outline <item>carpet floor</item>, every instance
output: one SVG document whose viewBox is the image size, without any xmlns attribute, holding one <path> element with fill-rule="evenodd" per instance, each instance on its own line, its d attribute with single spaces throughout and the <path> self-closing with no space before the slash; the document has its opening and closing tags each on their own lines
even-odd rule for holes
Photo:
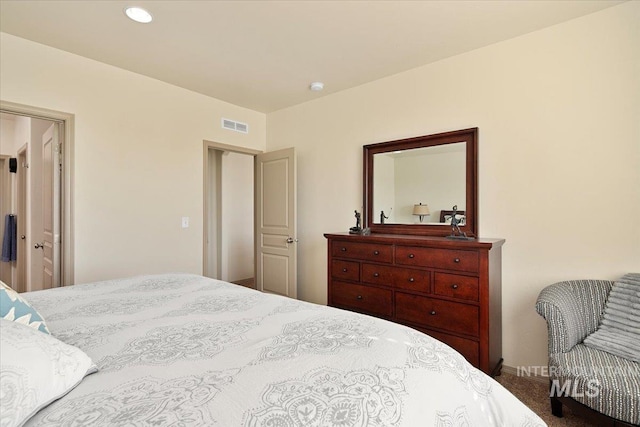
<svg viewBox="0 0 640 427">
<path fill-rule="evenodd" d="M 545 421 L 549 427 L 592 427 L 596 425 L 573 414 L 569 408 L 563 406 L 563 418 L 554 417 L 551 413 L 549 395 L 549 389 L 547 384 L 526 377 L 522 377 L 503 372 L 500 376 L 494 378 Z"/>
</svg>

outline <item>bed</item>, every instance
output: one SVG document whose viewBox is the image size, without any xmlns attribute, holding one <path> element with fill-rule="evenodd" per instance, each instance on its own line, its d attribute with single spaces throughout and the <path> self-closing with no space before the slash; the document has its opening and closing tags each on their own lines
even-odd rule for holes
<svg viewBox="0 0 640 427">
<path fill-rule="evenodd" d="M 52 336 L 86 354 L 95 366 L 70 392 L 39 410 L 26 422 L 26 426 L 86 425 L 91 426 L 343 426 L 545 426 L 544 422 L 502 386 L 466 362 L 462 356 L 448 346 L 411 328 L 363 315 L 268 294 L 196 275 L 168 274 L 107 281 L 21 294 L 43 317 Z"/>
</svg>

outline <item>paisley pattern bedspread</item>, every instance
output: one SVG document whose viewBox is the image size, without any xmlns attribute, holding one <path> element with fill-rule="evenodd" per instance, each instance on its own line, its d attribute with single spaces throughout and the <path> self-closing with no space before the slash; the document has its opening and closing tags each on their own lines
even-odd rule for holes
<svg viewBox="0 0 640 427">
<path fill-rule="evenodd" d="M 375 318 L 259 292 L 228 283 L 194 275 L 176 274 L 141 277 L 94 283 L 22 294 L 45 318 L 52 335 L 87 352 L 100 370 L 86 377 L 74 390 L 37 413 L 26 426 L 256 426 L 286 427 L 301 426 L 545 426 L 544 422 L 499 384 L 467 363 L 462 356 L 446 345 L 413 329 Z"/>
</svg>

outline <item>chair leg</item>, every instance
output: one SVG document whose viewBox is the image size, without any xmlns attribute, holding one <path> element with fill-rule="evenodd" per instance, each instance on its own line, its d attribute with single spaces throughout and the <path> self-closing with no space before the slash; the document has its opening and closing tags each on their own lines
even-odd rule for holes
<svg viewBox="0 0 640 427">
<path fill-rule="evenodd" d="M 551 409 L 552 414 L 558 418 L 562 418 L 563 417 L 562 404 L 560 400 L 555 397 L 550 397 Z"/>
</svg>

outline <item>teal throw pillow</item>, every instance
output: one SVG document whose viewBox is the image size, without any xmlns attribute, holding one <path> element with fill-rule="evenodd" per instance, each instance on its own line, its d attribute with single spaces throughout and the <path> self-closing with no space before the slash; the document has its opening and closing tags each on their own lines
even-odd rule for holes
<svg viewBox="0 0 640 427">
<path fill-rule="evenodd" d="M 0 318 L 17 322 L 29 326 L 47 334 L 51 334 L 50 333 L 43 318 L 27 301 L 20 297 L 18 293 L 4 283 L 0 281 Z"/>
</svg>

